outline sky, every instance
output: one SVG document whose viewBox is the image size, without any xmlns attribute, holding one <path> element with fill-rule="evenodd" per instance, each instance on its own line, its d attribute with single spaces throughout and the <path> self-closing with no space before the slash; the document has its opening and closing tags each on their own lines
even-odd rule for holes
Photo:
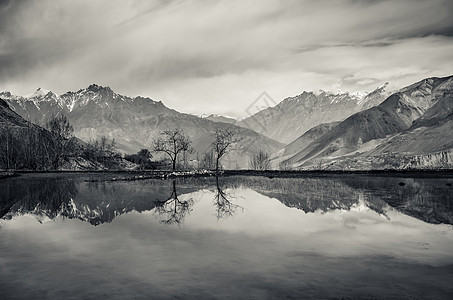
<svg viewBox="0 0 453 300">
<path fill-rule="evenodd" d="M 277 103 L 287 97 L 321 89 L 331 91 L 368 92 L 389 81 L 389 89 L 397 89 L 428 77 L 439 77 L 453 75 L 453 0 L 306 0 L 288 1 L 258 0 L 203 1 L 49 0 L 30 1 L 0 0 L 0 91 L 6 90 L 18 95 L 32 94 L 38 87 L 54 91 L 59 94 L 84 88 L 93 83 L 110 87 L 116 92 L 124 95 L 149 97 L 179 111 L 198 115 L 212 113 L 245 118 L 250 112 L 249 108 L 264 91 Z"/>
</svg>

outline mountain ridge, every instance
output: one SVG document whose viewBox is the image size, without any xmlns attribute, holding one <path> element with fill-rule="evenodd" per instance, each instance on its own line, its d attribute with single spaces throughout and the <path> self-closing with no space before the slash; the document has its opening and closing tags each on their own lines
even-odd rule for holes
<svg viewBox="0 0 453 300">
<path fill-rule="evenodd" d="M 320 124 L 333 122 L 342 121 L 348 117 L 353 113 L 379 104 L 385 99 L 388 94 L 386 90 L 388 84 L 385 83 L 371 92 L 366 94 L 344 92 L 336 93 L 328 92 L 321 90 L 317 92 L 309 92 L 305 91 L 297 96 L 286 98 L 272 107 L 268 107 L 245 119 L 238 121 L 238 125 L 248 128 L 281 142 L 287 144 L 291 143 L 303 134 L 312 128 Z"/>
<path fill-rule="evenodd" d="M 282 144 L 249 129 L 230 124 L 216 122 L 189 114 L 181 113 L 165 106 L 162 102 L 139 96 L 133 98 L 115 93 L 111 88 L 92 84 L 86 88 L 80 89 L 76 92 L 68 92 L 59 96 L 48 93 L 32 99 L 4 93 L 0 93 L 0 97 L 7 95 L 7 101 L 18 114 L 39 124 L 44 124 L 52 115 L 65 114 L 73 127 L 75 136 L 87 142 L 94 140 L 102 136 L 116 139 L 119 150 L 124 153 L 133 153 L 143 148 L 148 148 L 152 150 L 153 141 L 159 136 L 162 131 L 175 128 L 182 128 L 191 139 L 195 150 L 201 154 L 208 152 L 212 141 L 212 133 L 217 129 L 228 129 L 234 131 L 243 138 L 237 151 L 232 151 L 223 160 L 226 168 L 234 168 L 238 166 L 247 167 L 250 157 L 261 149 L 271 154 L 281 148 Z M 43 101 L 45 97 L 49 97 L 48 101 Z"/>
<path fill-rule="evenodd" d="M 74 127 L 75 136 L 89 142 L 104 135 L 115 139 L 123 153 L 131 153 L 143 148 L 151 148 L 154 141 L 162 131 L 177 127 L 182 128 L 191 138 L 195 149 L 199 155 L 210 151 L 212 132 L 218 129 L 228 129 L 234 131 L 243 138 L 239 147 L 224 159 L 225 168 L 247 168 L 250 158 L 260 150 L 270 154 L 275 167 L 279 164 L 292 168 L 312 168 L 316 166 L 331 168 L 380 168 L 384 166 L 414 167 L 409 160 L 424 161 L 448 160 L 453 146 L 453 136 L 448 134 L 453 128 L 453 76 L 426 78 L 403 88 L 383 99 L 388 83 L 384 84 L 367 94 L 340 92 L 336 94 L 324 91 L 304 92 L 294 97 L 286 98 L 274 107 L 269 107 L 246 119 L 240 120 L 212 114 L 202 117 L 179 112 L 165 106 L 162 102 L 139 96 L 133 98 L 116 93 L 110 88 L 92 84 L 83 89 L 58 95 L 50 91 L 40 88 L 33 94 L 22 97 L 6 92 L 0 93 L 0 97 L 4 97 L 15 112 L 29 120 L 36 120 L 39 125 L 52 116 L 65 113 Z M 303 129 L 305 131 L 285 145 L 268 136 L 277 135 L 283 139 L 296 134 Z M 380 165 L 372 162 L 372 158 L 384 162 Z M 341 116 L 347 116 L 340 121 L 332 121 Z M 255 122 L 253 126 L 244 125 L 249 121 Z M 307 119 L 301 119 L 300 115 L 306 115 Z M 329 122 L 319 123 L 326 118 Z M 422 155 L 432 155 L 425 159 Z M 317 124 L 305 130 L 311 124 Z"/>
</svg>

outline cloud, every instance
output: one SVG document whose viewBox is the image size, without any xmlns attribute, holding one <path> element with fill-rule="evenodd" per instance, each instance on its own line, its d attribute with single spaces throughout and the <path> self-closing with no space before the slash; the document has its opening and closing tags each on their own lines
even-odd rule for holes
<svg viewBox="0 0 453 300">
<path fill-rule="evenodd" d="M 20 94 L 27 94 L 37 87 L 42 86 L 60 93 L 81 88 L 93 83 L 108 85 L 118 92 L 133 96 L 138 94 L 155 98 L 178 110 L 199 113 L 208 112 L 242 114 L 249 102 L 265 90 L 278 100 L 307 90 L 326 89 L 369 90 L 383 82 L 390 81 L 397 85 L 408 84 L 423 77 L 450 75 L 453 61 L 453 3 L 448 0 L 423 1 L 419 0 L 385 1 L 322 0 L 294 1 L 156 1 L 49 1 L 11 1 L 0 2 L 0 89 L 7 89 Z"/>
</svg>

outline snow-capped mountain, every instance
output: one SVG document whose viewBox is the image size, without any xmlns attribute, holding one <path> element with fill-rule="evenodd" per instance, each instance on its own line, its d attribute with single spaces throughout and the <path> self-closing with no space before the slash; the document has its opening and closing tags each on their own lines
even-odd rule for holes
<svg viewBox="0 0 453 300">
<path fill-rule="evenodd" d="M 338 91 L 334 93 L 321 90 L 314 92 L 304 92 L 297 96 L 286 98 L 275 106 L 267 108 L 237 123 L 239 125 L 253 130 L 278 141 L 287 144 L 292 142 L 308 130 L 320 124 L 341 121 L 345 119 L 354 113 L 371 107 L 380 104 L 389 95 L 386 91 L 387 84 L 384 84 L 370 93 L 353 93 Z"/>
<path fill-rule="evenodd" d="M 46 116 L 48 120 L 48 111 L 53 112 L 61 112 L 65 114 L 72 112 L 76 108 L 85 106 L 93 103 L 100 107 L 104 107 L 108 105 L 106 100 L 110 101 L 110 99 L 120 99 L 125 102 L 131 100 L 131 98 L 119 95 L 115 93 L 108 87 L 103 87 L 93 84 L 87 88 L 78 90 L 77 92 L 68 92 L 60 96 L 53 92 L 45 89 L 39 88 L 32 94 L 24 96 L 20 96 L 14 95 L 9 92 L 0 92 L 0 97 L 8 101 L 14 110 L 32 120 L 38 120 L 38 122 L 43 124 L 41 117 Z M 46 112 L 39 112 L 43 110 Z"/>
<path fill-rule="evenodd" d="M 86 88 L 60 95 L 45 90 L 39 89 L 32 95 L 24 97 L 16 96 L 8 92 L 0 93 L 0 97 L 6 100 L 15 112 L 27 119 L 43 125 L 53 116 L 65 113 L 74 129 L 75 136 L 87 142 L 105 136 L 116 139 L 119 150 L 126 153 L 134 153 L 143 148 L 152 149 L 153 141 L 159 136 L 162 131 L 177 127 L 184 129 L 187 135 L 191 137 L 195 150 L 202 154 L 208 150 L 212 141 L 211 133 L 217 128 L 227 128 L 235 131 L 245 138 L 241 141 L 240 150 L 231 153 L 223 160 L 225 168 L 234 168 L 238 165 L 246 169 L 250 157 L 261 149 L 271 153 L 275 152 L 283 145 L 249 129 L 221 122 L 215 122 L 208 119 L 178 112 L 165 106 L 162 102 L 142 97 L 129 97 L 115 93 L 111 88 L 93 84 Z"/>
</svg>

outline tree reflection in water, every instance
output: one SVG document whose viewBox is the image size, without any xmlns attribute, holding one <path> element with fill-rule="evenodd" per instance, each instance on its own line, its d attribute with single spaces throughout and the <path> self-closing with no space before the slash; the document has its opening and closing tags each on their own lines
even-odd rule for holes
<svg viewBox="0 0 453 300">
<path fill-rule="evenodd" d="M 37 174 L 29 177 L 4 180 L 0 181 L 0 219 L 8 220 L 20 215 L 31 214 L 40 222 L 57 218 L 78 219 L 96 225 L 112 222 L 118 216 L 132 212 L 154 211 L 164 225 L 181 224 L 186 216 L 192 211 L 196 192 L 209 190 L 214 192 L 214 199 L 209 196 L 218 219 L 229 217 L 244 209 L 232 201 L 235 197 L 232 193 L 241 189 L 250 189 L 267 197 L 278 200 L 286 206 L 302 210 L 306 213 L 322 213 L 335 210 L 348 210 L 362 204 L 384 216 L 390 206 L 399 211 L 429 223 L 437 223 L 453 224 L 453 195 L 451 185 L 451 176 L 435 176 L 426 178 L 422 176 L 407 177 L 368 175 L 327 175 L 315 177 L 309 176 L 298 178 L 271 178 L 255 176 L 236 176 L 217 178 L 180 178 L 172 182 L 159 180 L 103 182 L 85 182 L 85 177 L 69 176 L 53 176 Z M 182 201 L 179 197 L 191 199 Z M 398 182 L 405 182 L 404 187 Z M 168 198 L 169 188 L 172 192 Z M 177 193 L 177 183 L 180 195 Z"/>
<path fill-rule="evenodd" d="M 156 211 L 161 218 L 160 222 L 164 225 L 181 224 L 186 216 L 192 211 L 192 207 L 195 201 L 191 198 L 183 201 L 179 200 L 176 187 L 176 180 L 173 180 L 172 185 L 173 187 L 172 192 L 168 199 L 164 201 L 157 200 L 155 203 L 156 207 Z"/>
<path fill-rule="evenodd" d="M 219 182 L 219 178 L 220 177 L 216 176 L 216 188 L 214 200 L 214 204 L 216 207 L 217 215 L 217 219 L 220 219 L 228 217 L 234 215 L 239 208 L 243 212 L 244 208 L 239 205 L 233 203 L 227 198 L 234 198 L 234 195 L 227 193 L 221 189 Z"/>
</svg>

